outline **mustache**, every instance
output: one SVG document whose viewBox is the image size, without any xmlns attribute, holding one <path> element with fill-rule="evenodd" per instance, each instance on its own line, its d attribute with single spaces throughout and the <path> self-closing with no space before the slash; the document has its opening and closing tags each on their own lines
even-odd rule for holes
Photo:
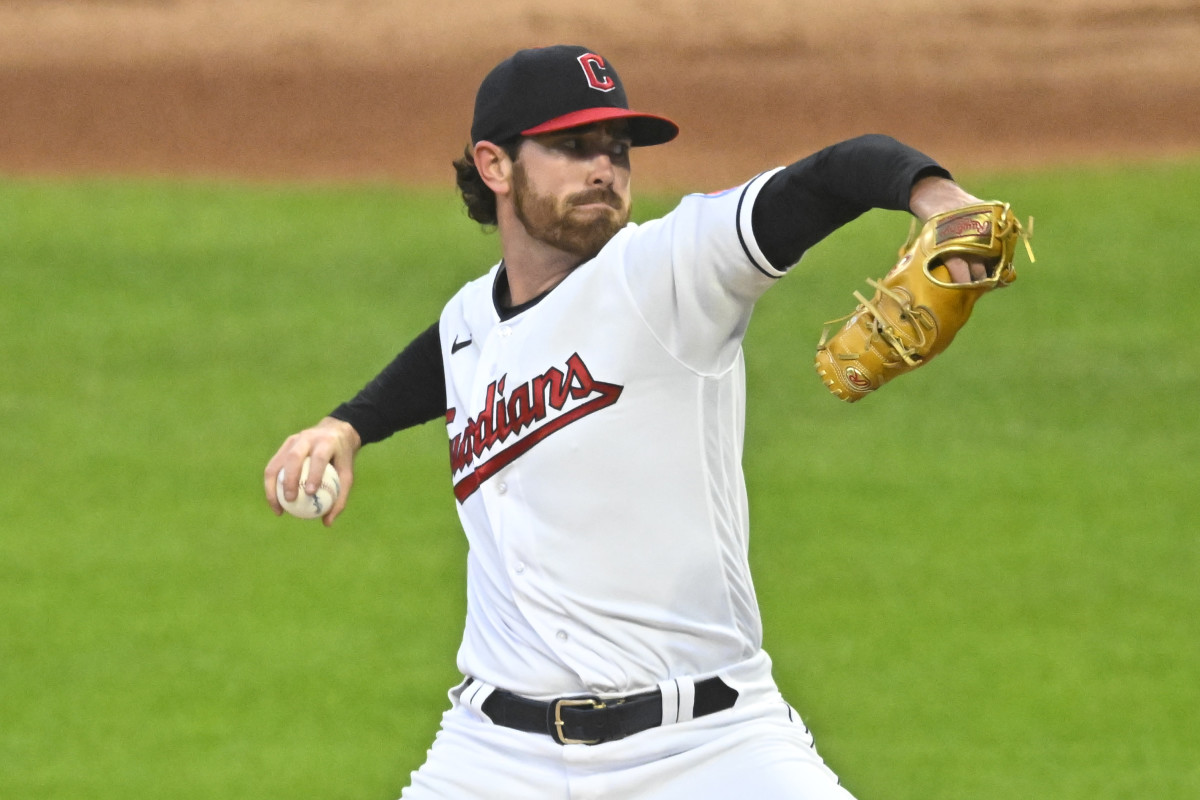
<svg viewBox="0 0 1200 800">
<path fill-rule="evenodd" d="M 623 210 L 623 204 L 619 195 L 609 187 L 602 187 L 574 194 L 568 200 L 568 205 L 584 205 L 594 203 L 603 203 L 617 210 Z"/>
</svg>

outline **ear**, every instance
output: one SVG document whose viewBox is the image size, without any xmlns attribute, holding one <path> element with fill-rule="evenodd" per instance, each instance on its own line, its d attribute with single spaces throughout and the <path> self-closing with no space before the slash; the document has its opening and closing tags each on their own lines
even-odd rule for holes
<svg viewBox="0 0 1200 800">
<path fill-rule="evenodd" d="M 511 191 L 513 168 L 513 161 L 502 147 L 491 142 L 481 141 L 474 146 L 473 155 L 476 168 L 485 184 L 498 196 L 508 195 Z"/>
</svg>

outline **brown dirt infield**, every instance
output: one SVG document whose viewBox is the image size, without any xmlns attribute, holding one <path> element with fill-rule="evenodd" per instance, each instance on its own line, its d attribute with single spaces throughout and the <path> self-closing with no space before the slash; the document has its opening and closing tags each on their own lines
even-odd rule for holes
<svg viewBox="0 0 1200 800">
<path fill-rule="evenodd" d="M 960 170 L 1152 159 L 1200 154 L 1200 3 L 1195 0 L 1020 0 L 1006 5 L 969 0 L 619 0 L 583 4 L 522 0 L 102 0 L 0 0 L 0 173 L 15 175 L 107 174 L 220 176 L 257 179 L 378 180 L 447 184 L 453 179 L 448 164 L 465 144 L 474 89 L 491 65 L 518 47 L 565 41 L 594 47 L 619 67 L 634 106 L 676 118 L 684 132 L 674 144 L 640 152 L 634 164 L 640 185 L 713 189 L 850 135 L 870 131 L 893 134 Z"/>
</svg>

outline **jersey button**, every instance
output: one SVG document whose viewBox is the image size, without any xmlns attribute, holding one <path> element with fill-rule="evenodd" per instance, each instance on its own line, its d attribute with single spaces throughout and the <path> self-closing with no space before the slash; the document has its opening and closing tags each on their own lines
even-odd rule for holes
<svg viewBox="0 0 1200 800">
<path fill-rule="evenodd" d="M 555 636 L 561 641 L 565 641 L 569 638 L 568 633 L 564 630 L 559 630 Z"/>
<path fill-rule="evenodd" d="M 498 332 L 501 337 L 507 337 L 511 335 L 512 331 L 511 326 L 503 326 L 499 328 Z"/>
<path fill-rule="evenodd" d="M 501 495 L 506 494 L 507 490 L 507 484 L 502 482 L 497 485 L 497 493 Z"/>
<path fill-rule="evenodd" d="M 523 562 L 517 562 L 514 566 L 514 572 L 518 574 L 523 574 L 525 570 L 525 566 Z"/>
</svg>

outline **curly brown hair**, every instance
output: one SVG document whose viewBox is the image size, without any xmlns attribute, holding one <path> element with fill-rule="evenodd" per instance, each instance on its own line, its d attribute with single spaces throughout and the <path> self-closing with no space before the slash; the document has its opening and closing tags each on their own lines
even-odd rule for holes
<svg viewBox="0 0 1200 800">
<path fill-rule="evenodd" d="M 493 226 L 497 224 L 496 196 L 483 180 L 474 162 L 472 146 L 468 145 L 464 149 L 463 157 L 452 162 L 456 173 L 456 183 L 470 218 L 484 226 Z M 520 144 L 520 137 L 500 144 L 501 147 L 512 160 L 517 160 Z"/>
</svg>

